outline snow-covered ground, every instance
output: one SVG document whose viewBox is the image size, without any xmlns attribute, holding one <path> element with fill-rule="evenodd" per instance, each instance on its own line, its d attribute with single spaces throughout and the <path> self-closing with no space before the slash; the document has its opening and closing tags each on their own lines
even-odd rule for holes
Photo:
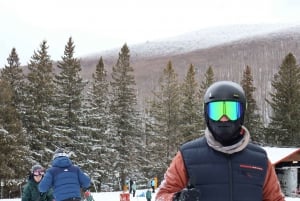
<svg viewBox="0 0 300 201">
<path fill-rule="evenodd" d="M 92 193 L 93 196 L 95 201 L 120 201 L 120 193 L 122 192 L 104 192 L 102 193 Z M 130 201 L 146 201 L 146 199 L 145 197 L 141 197 L 137 196 L 136 197 L 132 197 L 132 193 L 130 196 Z M 284 200 L 289 201 L 300 201 L 300 198 L 292 198 L 288 197 Z M 19 198 L 17 199 L 0 199 L 0 201 L 20 201 L 21 199 Z M 137 190 L 137 191 L 136 195 L 140 195 L 146 192 L 146 190 Z M 154 192 L 152 199 L 152 201 L 154 201 L 154 198 L 155 194 Z"/>
<path fill-rule="evenodd" d="M 267 152 L 268 156 L 272 163 L 278 162 L 279 160 L 296 151 L 299 148 L 286 148 L 270 147 L 263 147 Z M 120 194 L 123 192 L 104 192 L 98 193 L 92 192 L 95 201 L 120 201 Z M 146 201 L 146 199 L 147 198 L 139 196 L 146 193 L 146 189 L 141 189 L 143 190 L 137 190 L 136 194 L 137 196 L 133 198 L 131 193 L 130 195 L 130 201 Z M 300 201 L 300 197 L 287 197 L 286 196 L 285 201 Z M 20 197 L 15 199 L 0 199 L 0 201 L 21 201 Z M 154 201 L 155 194 L 156 193 L 152 194 L 152 201 Z"/>
</svg>

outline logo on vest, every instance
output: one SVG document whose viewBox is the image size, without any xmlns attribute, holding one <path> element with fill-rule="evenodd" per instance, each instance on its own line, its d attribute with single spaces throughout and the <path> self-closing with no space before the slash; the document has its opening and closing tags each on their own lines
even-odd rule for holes
<svg viewBox="0 0 300 201">
<path fill-rule="evenodd" d="M 252 169 L 263 171 L 263 168 L 261 167 L 251 165 L 241 164 L 240 165 L 241 168 Z"/>
<path fill-rule="evenodd" d="M 244 164 L 240 164 L 241 172 L 242 174 L 248 178 L 259 177 L 263 176 L 262 175 L 263 168 L 258 166 Z"/>
</svg>

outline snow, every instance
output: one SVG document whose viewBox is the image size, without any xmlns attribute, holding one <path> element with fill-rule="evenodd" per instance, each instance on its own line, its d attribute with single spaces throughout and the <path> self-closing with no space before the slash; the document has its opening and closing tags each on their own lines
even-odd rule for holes
<svg viewBox="0 0 300 201">
<path fill-rule="evenodd" d="M 95 201 L 120 201 L 120 196 L 121 192 L 104 192 L 100 193 L 92 193 L 92 197 L 93 196 Z M 130 196 L 130 201 L 146 201 L 146 198 L 144 197 L 133 197 L 131 193 Z M 300 198 L 295 198 L 287 197 L 286 196 L 285 201 L 300 201 Z M 21 199 L 19 198 L 17 199 L 0 199 L 0 201 L 21 201 Z M 141 194 L 146 192 L 146 190 L 137 190 L 136 195 L 141 195 Z M 154 201 L 155 193 L 153 193 L 152 196 L 152 201 Z"/>
<path fill-rule="evenodd" d="M 300 148 L 280 148 L 280 149 L 276 147 L 263 147 L 267 153 L 269 158 L 273 165 L 274 164 L 276 163 L 285 157 L 291 154 L 299 149 Z"/>
<path fill-rule="evenodd" d="M 300 148 L 288 148 L 268 147 L 263 147 L 267 152 L 269 158 L 272 162 L 273 163 L 278 161 L 288 155 L 289 155 Z M 92 196 L 93 196 L 95 201 L 120 201 L 120 197 L 121 191 L 117 191 L 119 192 L 104 192 L 98 193 L 92 192 Z M 139 197 L 138 195 L 144 194 L 146 193 L 146 189 L 141 189 L 143 190 L 137 190 L 136 195 L 138 196 L 134 197 L 133 197 L 131 193 L 130 197 L 130 201 L 146 201 L 146 197 Z M 300 201 L 300 197 L 287 197 L 286 196 L 285 201 Z M 0 201 L 21 201 L 20 197 L 15 199 L 0 199 Z M 152 194 L 152 201 L 154 201 L 155 194 L 156 193 Z"/>
<path fill-rule="evenodd" d="M 145 43 L 133 44 L 128 44 L 130 49 L 131 55 L 136 56 L 143 57 L 147 57 L 162 56 L 169 55 L 180 54 L 192 51 L 206 48 L 223 44 L 235 41 L 244 39 L 269 35 L 274 35 L 279 34 L 282 32 L 299 32 L 300 24 L 254 24 L 252 25 L 233 25 L 214 27 L 203 29 L 169 38 L 163 38 L 159 40 L 151 41 L 146 41 Z M 112 49 L 105 51 L 101 52 L 100 54 L 105 57 L 116 55 L 118 55 L 119 49 Z M 95 54 L 89 56 L 93 56 L 97 55 Z"/>
</svg>

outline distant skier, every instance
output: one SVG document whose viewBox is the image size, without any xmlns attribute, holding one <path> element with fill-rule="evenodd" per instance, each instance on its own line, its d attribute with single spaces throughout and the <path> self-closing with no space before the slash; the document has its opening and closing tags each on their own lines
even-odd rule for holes
<svg viewBox="0 0 300 201">
<path fill-rule="evenodd" d="M 134 180 L 131 188 L 132 188 L 133 197 L 135 197 L 136 192 L 137 188 L 136 182 Z"/>
<path fill-rule="evenodd" d="M 147 201 L 151 201 L 152 197 L 152 193 L 150 188 L 149 188 L 146 193 L 146 199 Z"/>
<path fill-rule="evenodd" d="M 133 181 L 131 178 L 129 181 L 129 193 L 131 194 L 132 193 L 132 189 Z"/>
<path fill-rule="evenodd" d="M 151 182 L 152 193 L 155 193 L 155 179 L 152 179 Z"/>
</svg>

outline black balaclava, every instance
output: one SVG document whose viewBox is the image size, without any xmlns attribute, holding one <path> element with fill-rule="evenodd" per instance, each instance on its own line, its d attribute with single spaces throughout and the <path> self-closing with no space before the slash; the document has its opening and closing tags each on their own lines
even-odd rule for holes
<svg viewBox="0 0 300 201">
<path fill-rule="evenodd" d="M 243 138 L 243 133 L 242 126 L 244 118 L 244 113 L 246 106 L 246 100 L 244 91 L 241 86 L 236 83 L 229 81 L 219 81 L 211 85 L 207 90 L 204 97 L 204 106 L 205 118 L 207 126 L 210 131 L 216 140 L 224 146 L 229 146 L 234 144 Z M 217 121 L 212 120 L 208 117 L 207 104 L 214 101 L 225 101 L 228 100 L 236 101 L 240 102 L 242 106 L 241 111 L 241 117 L 234 121 L 229 120 L 225 122 Z"/>
<path fill-rule="evenodd" d="M 241 132 L 241 123 L 240 119 L 239 119 L 235 121 L 230 121 L 230 120 L 226 122 L 214 121 L 210 119 L 209 119 L 207 123 L 208 128 L 216 140 L 220 142 L 222 145 L 227 146 L 234 144 L 240 140 L 243 136 Z"/>
</svg>

